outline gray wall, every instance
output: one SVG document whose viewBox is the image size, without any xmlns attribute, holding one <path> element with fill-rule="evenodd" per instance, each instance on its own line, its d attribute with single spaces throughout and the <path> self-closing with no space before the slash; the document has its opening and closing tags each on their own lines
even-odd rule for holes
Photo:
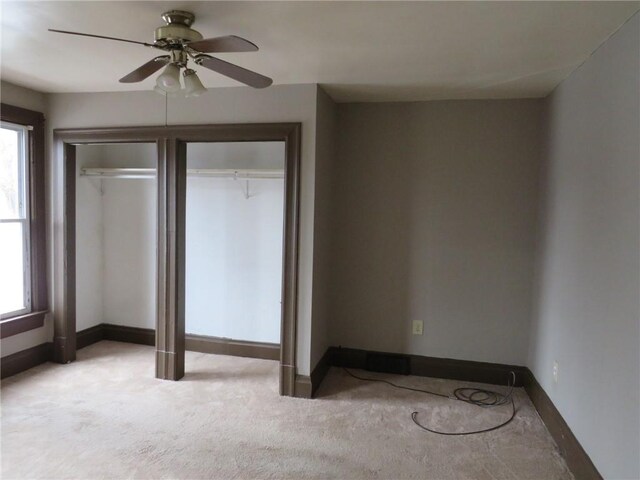
<svg viewBox="0 0 640 480">
<path fill-rule="evenodd" d="M 640 479 L 640 387 L 639 328 L 640 256 L 639 220 L 640 139 L 640 14 L 633 18 L 547 99 L 546 168 L 542 214 L 536 306 L 531 332 L 529 366 L 605 479 Z M 552 382 L 553 360 L 559 364 L 559 383 Z"/>
<path fill-rule="evenodd" d="M 541 100 L 509 100 L 505 101 L 448 101 L 390 104 L 339 104 L 338 166 L 333 179 L 334 209 L 331 272 L 330 328 L 332 345 L 451 358 L 525 365 L 531 309 L 539 161 Z M 424 321 L 424 334 L 418 337 L 411 334 L 412 319 Z"/>
<path fill-rule="evenodd" d="M 331 254 L 333 202 L 334 198 L 332 188 L 335 177 L 339 173 L 336 168 L 337 132 L 337 104 L 318 86 L 316 104 L 316 155 L 314 233 L 313 266 L 312 334 L 311 339 L 311 369 L 313 369 L 330 345 L 329 336 L 329 292 L 332 286 L 332 279 L 331 274 L 334 264 Z"/>
</svg>

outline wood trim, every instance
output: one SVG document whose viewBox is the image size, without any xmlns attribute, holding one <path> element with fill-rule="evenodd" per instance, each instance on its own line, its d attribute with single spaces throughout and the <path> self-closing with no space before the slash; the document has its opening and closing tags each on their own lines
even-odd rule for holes
<svg viewBox="0 0 640 480">
<path fill-rule="evenodd" d="M 29 254 L 31 269 L 31 313 L 17 317 L 6 319 L 3 323 L 1 338 L 3 338 L 43 326 L 44 316 L 48 309 L 47 275 L 45 175 L 45 135 L 44 130 L 45 116 L 40 112 L 2 103 L 0 107 L 0 118 L 4 121 L 26 126 L 32 127 L 28 132 L 29 157 L 27 167 L 29 171 L 29 203 L 30 209 L 29 216 L 30 250 Z"/>
<path fill-rule="evenodd" d="M 29 132 L 30 152 L 30 208 L 31 220 L 30 224 L 32 277 L 31 281 L 32 297 L 32 310 L 37 311 L 48 311 L 47 270 L 46 225 L 46 210 L 45 159 L 45 137 L 44 128 L 45 118 L 41 113 L 31 119 L 33 130 Z"/>
<path fill-rule="evenodd" d="M 56 363 L 68 363 L 75 360 L 76 356 L 76 251 L 76 151 L 75 145 L 58 143 L 63 164 L 64 218 L 63 238 L 64 250 L 64 270 L 62 311 L 54 315 L 54 329 L 53 358 Z"/>
<path fill-rule="evenodd" d="M 297 327 L 298 289 L 298 273 L 299 261 L 298 254 L 299 236 L 300 166 L 301 144 L 301 124 L 293 124 L 285 127 L 287 130 L 285 140 L 286 144 L 285 185 L 285 202 L 283 244 L 282 308 L 280 365 L 280 395 L 295 396 L 295 391 Z"/>
<path fill-rule="evenodd" d="M 560 413 L 544 390 L 540 385 L 531 371 L 527 368 L 528 376 L 525 389 L 540 416 L 557 445 L 570 470 L 576 479 L 587 480 L 602 480 L 603 478 L 573 433 Z"/>
<path fill-rule="evenodd" d="M 0 338 L 5 338 L 34 329 L 42 327 L 44 324 L 44 319 L 46 315 L 47 311 L 36 311 L 23 315 L 3 320 L 0 323 Z"/>
<path fill-rule="evenodd" d="M 312 386 L 311 397 L 314 397 L 320 385 L 324 379 L 330 368 L 332 364 L 332 358 L 334 354 L 333 350 L 330 346 L 315 367 L 311 373 L 310 378 L 311 384 Z"/>
<path fill-rule="evenodd" d="M 91 144 L 99 142 L 114 143 L 147 143 L 154 142 L 161 138 L 179 139 L 184 142 L 212 142 L 277 141 L 287 141 L 295 130 L 300 128 L 300 123 L 285 122 L 281 123 L 255 123 L 233 124 L 187 125 L 161 126 L 89 128 L 75 129 L 55 129 L 55 135 L 65 143 L 74 144 Z"/>
<path fill-rule="evenodd" d="M 0 378 L 5 378 L 20 373 L 45 362 L 52 360 L 52 343 L 44 343 L 25 350 L 0 358 Z"/>
<path fill-rule="evenodd" d="M 278 344 L 237 340 L 217 337 L 188 334 L 185 337 L 186 350 L 197 352 L 272 360 L 280 360 L 280 348 Z M 82 348 L 102 340 L 106 340 L 154 346 L 156 342 L 156 333 L 153 329 L 133 327 L 103 323 L 77 333 L 77 349 Z"/>
<path fill-rule="evenodd" d="M 299 398 L 309 399 L 313 398 L 313 385 L 310 376 L 296 375 L 295 379 L 294 388 L 294 397 Z"/>
<path fill-rule="evenodd" d="M 156 332 L 152 329 L 109 324 L 101 324 L 103 331 L 103 339 L 106 340 L 145 345 L 154 346 L 156 345 Z"/>
<path fill-rule="evenodd" d="M 78 350 L 86 347 L 90 345 L 98 342 L 104 339 L 104 328 L 103 323 L 95 326 L 85 329 L 76 333 L 76 349 Z"/>
<path fill-rule="evenodd" d="M 310 376 L 296 375 L 294 387 L 295 393 L 295 397 L 308 399 L 315 398 L 315 395 L 319 387 L 332 365 L 332 361 L 334 353 L 334 348 L 330 346 L 312 371 Z"/>
<path fill-rule="evenodd" d="M 157 267 L 158 277 L 156 339 L 156 378 L 171 380 L 178 380 L 184 376 L 184 347 L 185 325 L 184 319 L 185 223 L 186 179 L 186 145 L 173 138 L 164 138 L 158 144 L 158 262 Z"/>
<path fill-rule="evenodd" d="M 191 334 L 186 334 L 186 350 L 204 353 L 227 355 L 243 357 L 264 359 L 276 361 L 280 359 L 280 346 L 276 344 L 260 342 L 245 341 L 216 337 L 206 336 Z"/>
<path fill-rule="evenodd" d="M 500 385 L 505 385 L 509 378 L 509 373 L 513 370 L 516 374 L 516 386 L 524 386 L 528 378 L 528 368 L 521 366 L 499 364 L 413 355 L 407 355 L 411 361 L 411 375 L 432 377 Z M 367 350 L 335 347 L 330 347 L 331 352 L 329 354 L 331 365 L 350 368 L 365 369 Z"/>
</svg>

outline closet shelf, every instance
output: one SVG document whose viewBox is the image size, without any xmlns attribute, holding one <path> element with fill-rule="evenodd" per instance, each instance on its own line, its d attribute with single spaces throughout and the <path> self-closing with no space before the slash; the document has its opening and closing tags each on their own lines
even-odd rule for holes
<svg viewBox="0 0 640 480">
<path fill-rule="evenodd" d="M 246 179 L 283 179 L 285 174 L 284 170 L 272 169 L 187 169 L 187 175 L 195 177 L 210 177 L 223 178 Z M 156 178 L 156 168 L 111 168 L 83 167 L 80 172 L 80 176 L 87 177 L 114 178 L 132 179 L 147 178 Z"/>
</svg>

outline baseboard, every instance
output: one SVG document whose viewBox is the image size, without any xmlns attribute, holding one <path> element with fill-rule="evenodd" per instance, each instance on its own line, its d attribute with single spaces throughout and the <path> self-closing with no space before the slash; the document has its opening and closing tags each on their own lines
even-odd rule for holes
<svg viewBox="0 0 640 480">
<path fill-rule="evenodd" d="M 236 340 L 224 338 L 187 334 L 185 338 L 185 347 L 188 351 L 273 360 L 280 360 L 280 346 L 276 344 Z M 77 333 L 76 341 L 78 350 L 101 340 L 107 340 L 155 346 L 155 331 L 151 329 L 108 324 L 101 324 Z"/>
<path fill-rule="evenodd" d="M 106 324 L 102 324 L 103 332 L 103 339 L 107 340 L 138 344 L 144 345 L 155 346 L 155 330 L 151 329 L 125 326 L 104 323 Z"/>
<path fill-rule="evenodd" d="M 327 350 L 320 360 L 314 368 L 310 375 L 311 389 L 311 399 L 315 394 L 319 387 L 329 370 L 332 365 L 332 360 L 334 355 L 334 351 L 332 348 L 328 348 Z"/>
<path fill-rule="evenodd" d="M 76 349 L 78 350 L 95 343 L 104 339 L 104 332 L 103 323 L 95 326 L 85 329 L 76 333 Z"/>
<path fill-rule="evenodd" d="M 298 398 L 311 399 L 313 396 L 313 387 L 312 382 L 310 376 L 300 375 L 296 375 L 295 379 L 294 392 L 294 397 Z"/>
<path fill-rule="evenodd" d="M 19 352 L 0 358 L 0 378 L 5 378 L 20 373 L 38 365 L 52 360 L 53 352 L 53 347 L 52 343 L 44 343 Z"/>
<path fill-rule="evenodd" d="M 528 378 L 528 368 L 521 366 L 500 364 L 414 355 L 407 355 L 411 361 L 410 371 L 411 375 L 431 377 L 499 385 L 506 385 L 512 370 L 516 375 L 516 386 L 524 386 Z M 330 347 L 329 357 L 332 366 L 340 366 L 348 368 L 365 369 L 368 350 L 336 347 Z"/>
<path fill-rule="evenodd" d="M 570 470 L 576 479 L 585 480 L 602 480 L 603 478 L 569 427 L 564 419 L 531 371 L 527 369 L 528 377 L 524 387 L 526 391 L 542 420 L 556 443 Z"/>
<path fill-rule="evenodd" d="M 204 353 L 208 353 L 272 360 L 280 360 L 280 345 L 268 343 L 236 340 L 224 338 L 187 334 L 185 338 L 185 342 L 186 350 Z"/>
</svg>

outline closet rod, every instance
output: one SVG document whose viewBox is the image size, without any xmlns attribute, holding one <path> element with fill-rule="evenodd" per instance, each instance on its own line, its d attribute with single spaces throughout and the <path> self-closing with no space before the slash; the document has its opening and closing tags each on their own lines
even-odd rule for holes
<svg viewBox="0 0 640 480">
<path fill-rule="evenodd" d="M 284 170 L 268 169 L 187 169 L 188 176 L 201 177 L 231 178 L 238 179 L 275 179 L 284 178 Z M 81 169 L 80 176 L 90 177 L 113 178 L 126 178 L 130 179 L 143 178 L 156 178 L 156 168 L 111 168 L 83 167 Z"/>
</svg>

